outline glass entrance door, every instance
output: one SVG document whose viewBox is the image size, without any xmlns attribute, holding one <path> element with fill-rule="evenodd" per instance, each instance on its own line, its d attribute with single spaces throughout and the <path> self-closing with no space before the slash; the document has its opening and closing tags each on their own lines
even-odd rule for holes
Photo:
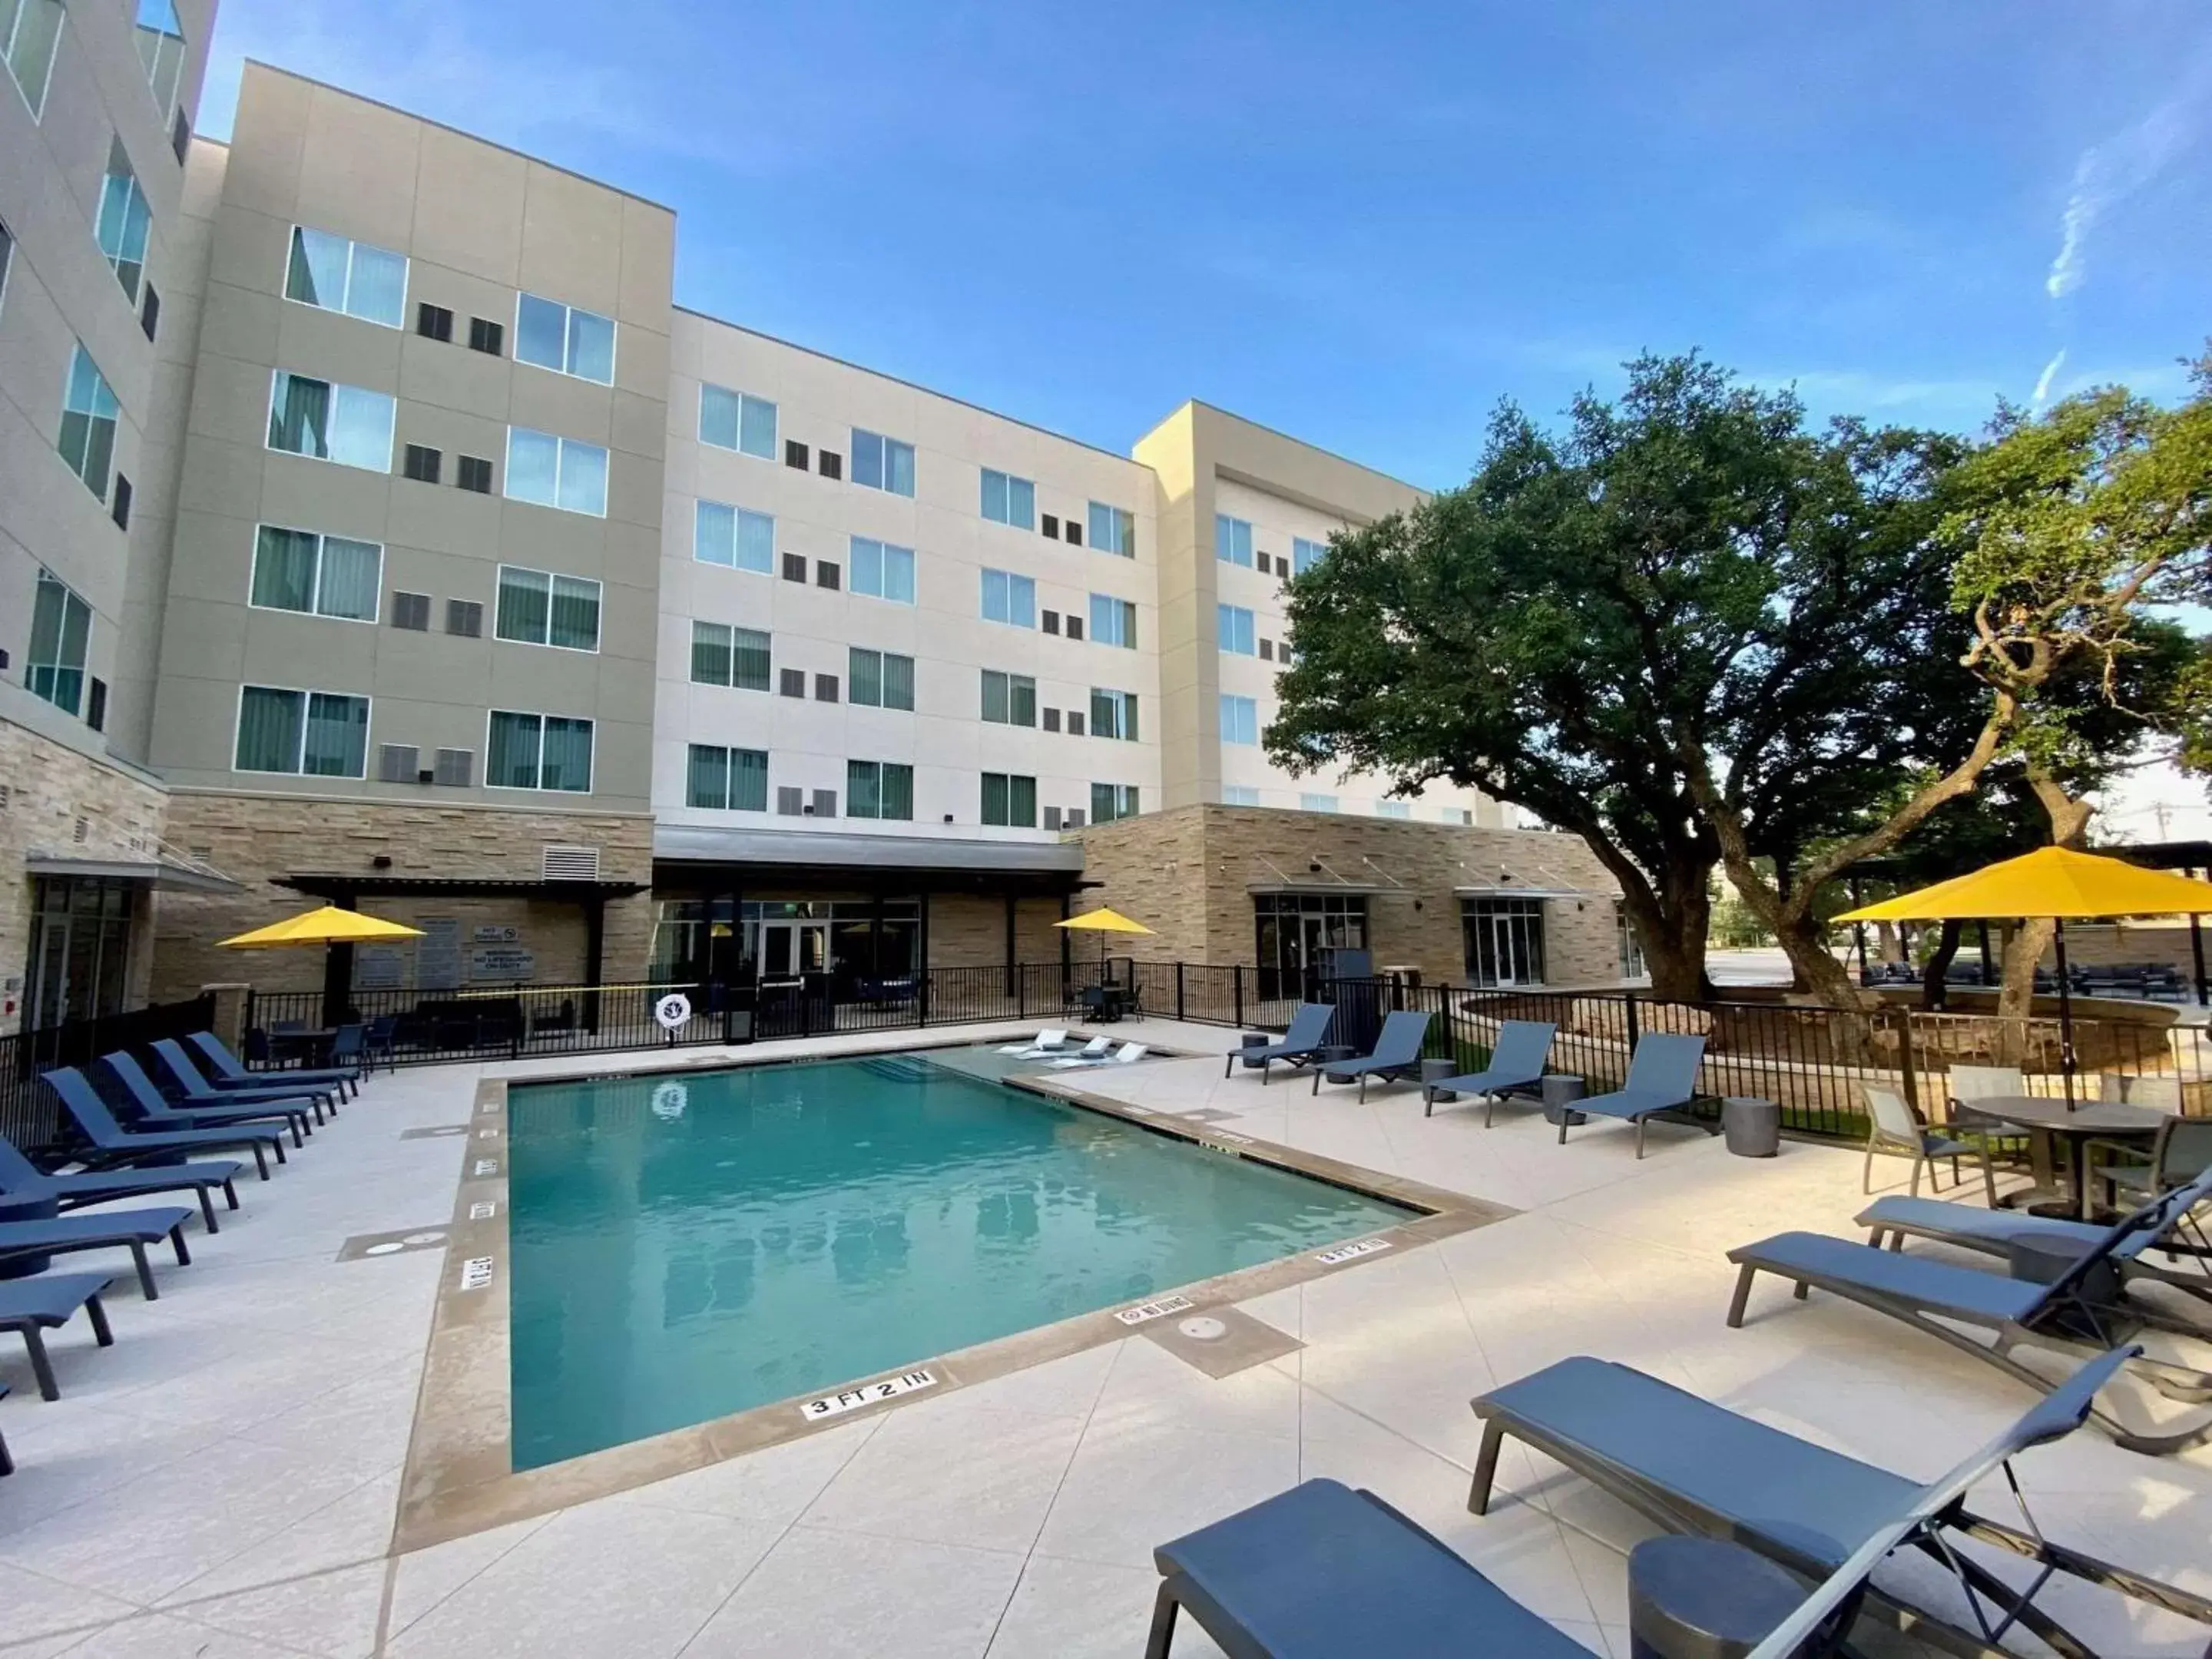
<svg viewBox="0 0 2212 1659">
<path fill-rule="evenodd" d="M 762 923 L 760 978 L 763 985 L 799 983 L 805 976 L 825 972 L 828 960 L 829 921 L 777 921 Z"/>
<path fill-rule="evenodd" d="M 1534 899 L 1465 900 L 1462 911 L 1466 965 L 1472 983 L 1477 986 L 1509 987 L 1540 985 L 1544 981 L 1543 901 Z"/>
<path fill-rule="evenodd" d="M 126 884 L 93 878 L 34 878 L 30 940 L 25 978 L 28 994 L 24 1029 L 34 1030 L 121 1011 L 126 994 L 132 890 Z"/>
</svg>

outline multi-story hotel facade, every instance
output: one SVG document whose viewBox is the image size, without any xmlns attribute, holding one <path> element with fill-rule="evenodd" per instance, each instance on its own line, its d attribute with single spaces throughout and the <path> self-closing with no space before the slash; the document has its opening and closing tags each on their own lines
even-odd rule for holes
<svg viewBox="0 0 2212 1659">
<path fill-rule="evenodd" d="M 1117 455 L 677 305 L 674 211 L 599 182 L 282 70 L 249 64 L 229 144 L 190 136 L 213 4 L 146 0 L 0 0 L 0 956 L 4 1031 L 244 977 L 216 940 L 323 897 L 411 921 L 424 939 L 341 964 L 360 988 L 904 975 L 921 967 L 1061 959 L 1057 920 L 1101 895 L 1128 903 L 1184 958 L 1296 970 L 1331 945 L 1455 977 L 1594 983 L 1622 971 L 1613 889 L 1577 842 L 1509 825 L 1495 802 L 1440 786 L 1397 799 L 1381 779 L 1284 773 L 1259 745 L 1290 651 L 1282 586 L 1341 529 L 1414 504 L 1413 487 L 1194 401 Z M 262 985 L 319 983 L 319 958 L 258 957 Z"/>
</svg>

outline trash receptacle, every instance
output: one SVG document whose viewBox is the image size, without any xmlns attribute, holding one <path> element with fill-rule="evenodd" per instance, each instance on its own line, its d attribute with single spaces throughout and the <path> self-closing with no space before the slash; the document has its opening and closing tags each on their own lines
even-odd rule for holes
<svg viewBox="0 0 2212 1659">
<path fill-rule="evenodd" d="M 1427 1058 L 1420 1061 L 1422 1079 L 1426 1094 L 1428 1085 L 1457 1074 L 1455 1061 L 1449 1059 Z M 1455 1091 L 1437 1091 L 1431 1098 L 1439 1102 L 1449 1102 L 1457 1100 Z"/>
<path fill-rule="evenodd" d="M 1581 1126 L 1588 1121 L 1586 1114 L 1569 1110 L 1568 1103 L 1584 1097 L 1587 1091 L 1585 1079 L 1578 1075 L 1550 1073 L 1540 1079 L 1544 1117 L 1547 1122 L 1555 1125 Z"/>
<path fill-rule="evenodd" d="M 1728 1151 L 1737 1157 L 1771 1158 L 1778 1155 L 1780 1138 L 1779 1103 L 1761 1097 L 1732 1097 L 1723 1100 L 1723 1129 Z"/>
</svg>

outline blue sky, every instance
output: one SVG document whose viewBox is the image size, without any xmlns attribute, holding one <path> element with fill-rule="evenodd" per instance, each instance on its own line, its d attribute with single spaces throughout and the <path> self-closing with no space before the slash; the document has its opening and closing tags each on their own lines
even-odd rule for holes
<svg viewBox="0 0 2212 1659">
<path fill-rule="evenodd" d="M 1766 384 L 1794 380 L 1813 410 L 1972 429 L 2001 393 L 2023 402 L 2114 378 L 2171 397 L 2212 320 L 2212 13 L 2202 0 L 1867 0 L 1845 7 L 1705 0 L 1476 4 L 1008 5 L 677 0 L 386 0 L 373 7 L 222 0 L 202 125 L 226 134 L 242 58 L 264 58 L 552 159 L 679 209 L 678 301 L 1116 450 L 1193 395 L 1431 487 L 1464 478 L 1500 395 L 1548 417 L 1582 385 L 1617 386 L 1622 357 L 1695 346 Z"/>
</svg>

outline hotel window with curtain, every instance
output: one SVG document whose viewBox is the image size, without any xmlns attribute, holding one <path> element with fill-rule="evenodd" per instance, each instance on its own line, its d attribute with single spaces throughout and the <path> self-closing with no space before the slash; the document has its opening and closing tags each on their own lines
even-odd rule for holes
<svg viewBox="0 0 2212 1659">
<path fill-rule="evenodd" d="M 507 459 L 506 497 L 556 509 L 604 518 L 607 509 L 609 451 L 600 446 L 522 428 L 510 428 Z"/>
<path fill-rule="evenodd" d="M 981 513 L 985 520 L 1024 530 L 1035 528 L 1035 486 L 1032 481 L 986 468 L 981 471 Z"/>
<path fill-rule="evenodd" d="M 137 304 L 143 280 L 151 221 L 151 209 L 118 136 L 112 141 L 95 225 L 95 240 L 127 296 Z"/>
<path fill-rule="evenodd" d="M 294 226 L 287 270 L 285 297 L 296 302 L 342 313 L 395 329 L 403 326 L 409 270 L 409 259 L 400 253 L 307 227 Z"/>
<path fill-rule="evenodd" d="M 50 572 L 41 569 L 36 580 L 28 652 L 25 667 L 25 685 L 33 695 L 72 714 L 78 714 L 82 702 L 93 613 L 88 604 Z"/>
<path fill-rule="evenodd" d="M 698 433 L 702 443 L 764 459 L 775 458 L 778 411 L 775 403 L 720 386 L 707 384 L 702 386 Z"/>
<path fill-rule="evenodd" d="M 186 43 L 173 0 L 137 0 L 134 37 L 155 101 L 165 126 L 177 106 Z M 7 10 L 7 0 L 0 0 L 0 15 Z"/>
<path fill-rule="evenodd" d="M 1088 504 L 1089 534 L 1092 549 L 1133 559 L 1137 555 L 1133 515 L 1131 512 L 1093 501 Z"/>
<path fill-rule="evenodd" d="M 355 778 L 364 777 L 370 701 L 363 696 L 307 690 L 248 685 L 242 687 L 234 764 L 236 771 Z"/>
<path fill-rule="evenodd" d="M 771 637 L 768 633 L 696 619 L 693 624 L 691 675 L 692 683 L 763 692 L 770 690 L 771 660 Z"/>
<path fill-rule="evenodd" d="M 328 382 L 278 370 L 273 375 L 268 447 L 272 450 L 374 471 L 390 472 L 396 407 L 392 397 L 366 389 Z"/>
<path fill-rule="evenodd" d="M 688 754 L 686 801 L 690 806 L 708 810 L 766 812 L 768 805 L 769 755 L 764 751 L 691 744 Z"/>
<path fill-rule="evenodd" d="M 75 348 L 65 386 L 58 447 L 62 458 L 104 504 L 107 500 L 120 409 L 120 404 L 88 351 L 80 342 Z"/>
<path fill-rule="evenodd" d="M 695 561 L 763 574 L 772 574 L 774 564 L 775 520 L 772 516 L 703 499 L 697 502 L 695 515 Z"/>
<path fill-rule="evenodd" d="M 849 589 L 852 592 L 911 605 L 916 602 L 915 550 L 856 536 L 849 538 Z"/>
<path fill-rule="evenodd" d="M 848 761 L 846 813 L 848 817 L 909 822 L 913 817 L 913 769 L 911 764 L 867 761 Z"/>
<path fill-rule="evenodd" d="M 494 710 L 489 719 L 485 783 L 488 787 L 585 793 L 591 791 L 594 728 L 591 720 L 518 712 Z"/>
<path fill-rule="evenodd" d="M 594 383 L 611 386 L 614 377 L 617 325 L 611 319 L 582 309 L 525 292 L 518 295 L 514 349 L 516 360 Z"/>
<path fill-rule="evenodd" d="M 915 708 L 915 660 L 912 657 L 854 646 L 848 650 L 848 702 L 855 704 L 912 712 Z"/>
<path fill-rule="evenodd" d="M 599 647 L 602 587 L 597 580 L 503 565 L 499 569 L 495 635 L 500 640 L 594 653 Z"/>
<path fill-rule="evenodd" d="M 373 623 L 378 620 L 383 548 L 376 544 L 265 525 L 258 529 L 249 600 L 252 606 Z"/>
<path fill-rule="evenodd" d="M 34 120 L 41 116 L 64 17 L 62 0 L 0 0 L 0 61 L 4 61 Z"/>
</svg>

